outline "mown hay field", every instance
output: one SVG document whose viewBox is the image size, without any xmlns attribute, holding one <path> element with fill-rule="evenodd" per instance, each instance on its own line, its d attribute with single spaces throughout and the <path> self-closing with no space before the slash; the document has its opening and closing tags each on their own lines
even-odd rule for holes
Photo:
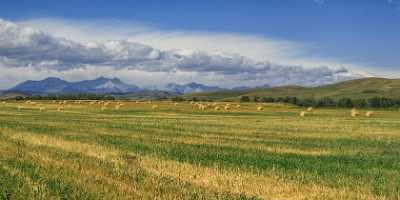
<svg viewBox="0 0 400 200">
<path fill-rule="evenodd" d="M 374 110 L 373 116 L 365 117 L 366 110 L 360 110 L 358 117 L 352 117 L 347 109 L 314 109 L 306 113 L 304 117 L 298 116 L 305 109 L 278 104 L 243 104 L 239 107 L 234 103 L 226 109 L 226 103 L 201 107 L 190 103 L 155 102 L 122 102 L 118 108 L 115 101 L 108 105 L 86 102 L 59 104 L 55 102 L 44 101 L 35 103 L 5 102 L 0 104 L 0 189 L 1 199 L 400 199 L 400 113 L 396 110 Z"/>
</svg>

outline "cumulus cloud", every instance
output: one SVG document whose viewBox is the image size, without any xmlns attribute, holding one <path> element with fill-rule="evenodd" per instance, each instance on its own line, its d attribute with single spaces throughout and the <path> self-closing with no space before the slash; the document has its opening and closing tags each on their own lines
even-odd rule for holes
<svg viewBox="0 0 400 200">
<path fill-rule="evenodd" d="M 163 29 L 147 24 L 129 21 L 113 20 L 69 20 L 57 18 L 38 18 L 19 21 L 16 24 L 33 27 L 55 36 L 83 43 L 88 43 L 94 41 L 104 43 L 110 40 L 123 40 L 135 43 L 144 44 L 163 51 L 173 51 L 178 49 L 185 50 L 206 52 L 212 54 L 216 52 L 222 52 L 241 55 L 252 60 L 262 62 L 266 60 L 272 63 L 277 63 L 288 66 L 304 66 L 305 68 L 321 66 L 328 66 L 332 68 L 339 68 L 346 67 L 358 73 L 362 72 L 362 67 L 353 63 L 349 63 L 346 59 L 321 57 L 318 45 L 311 43 L 307 43 L 254 34 L 250 34 L 218 32 L 206 32 L 182 30 L 171 30 Z"/>
<path fill-rule="evenodd" d="M 118 20 L 96 20 L 84 21 L 69 20 L 54 18 L 41 18 L 19 21 L 17 22 L 21 25 L 34 27 L 55 36 L 85 43 L 95 41 L 104 43 L 110 40 L 124 40 L 135 43 L 145 44 L 160 50 L 167 51 L 179 49 L 190 50 L 194 51 L 199 50 L 206 52 L 213 52 L 217 51 L 238 54 L 254 60 L 262 61 L 268 59 L 267 61 L 284 64 L 301 64 L 298 59 L 294 59 L 294 57 L 303 55 L 308 52 L 308 48 L 314 48 L 299 42 L 291 41 L 274 38 L 268 38 L 256 35 L 251 35 L 232 33 L 190 31 L 174 30 L 161 30 L 155 27 L 138 23 Z M 318 65 L 322 62 L 318 60 Z"/>
<path fill-rule="evenodd" d="M 161 52 L 148 46 L 124 41 L 112 41 L 104 43 L 98 43 L 92 42 L 85 44 L 61 38 L 57 38 L 30 27 L 22 27 L 10 22 L 0 20 L 0 55 L 9 60 L 17 60 L 26 65 L 34 65 L 38 67 L 50 67 L 56 70 L 62 70 L 87 64 L 110 65 L 118 66 L 138 63 L 138 62 L 159 60 L 161 56 Z"/>
<path fill-rule="evenodd" d="M 0 19 L 0 68 L 7 73 L 26 70 L 31 74 L 51 74 L 64 77 L 79 73 L 87 74 L 88 76 L 97 75 L 101 72 L 110 75 L 121 75 L 127 79 L 123 74 L 130 74 L 133 78 L 137 74 L 153 76 L 154 80 L 148 80 L 150 84 L 159 84 L 164 83 L 163 77 L 168 77 L 168 81 L 175 82 L 182 82 L 178 80 L 195 80 L 224 86 L 251 85 L 268 83 L 272 85 L 298 84 L 305 85 L 315 85 L 333 82 L 353 77 L 346 68 L 313 67 L 315 68 L 279 64 L 253 59 L 234 53 L 226 53 L 218 51 L 210 52 L 199 50 L 187 50 L 177 49 L 163 50 L 146 45 L 126 40 L 102 41 L 77 41 L 55 36 L 33 28 Z M 34 75 L 30 77 L 38 77 Z"/>
</svg>

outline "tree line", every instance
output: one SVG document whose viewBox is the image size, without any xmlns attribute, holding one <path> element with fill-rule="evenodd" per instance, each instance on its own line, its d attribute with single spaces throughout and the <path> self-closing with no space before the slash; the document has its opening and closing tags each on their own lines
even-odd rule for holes
<svg viewBox="0 0 400 200">
<path fill-rule="evenodd" d="M 305 98 L 301 99 L 297 97 L 280 97 L 276 98 L 272 97 L 259 97 L 241 96 L 240 101 L 243 102 L 254 102 L 277 103 L 286 103 L 295 105 L 303 107 L 331 107 L 354 108 L 352 107 L 363 108 L 371 107 L 374 108 L 390 108 L 394 107 L 399 108 L 400 106 L 400 99 L 395 99 L 383 97 L 359 98 L 343 98 L 335 100 L 335 99 L 329 97 L 317 98 Z M 19 101 L 26 100 L 115 100 L 115 96 L 100 94 L 73 94 L 69 95 L 48 95 L 44 96 L 38 95 L 28 96 L 24 97 L 20 96 L 15 97 L 15 100 Z M 188 101 L 187 99 L 177 96 L 172 98 L 169 100 L 176 101 Z M 197 101 L 212 102 L 212 99 L 200 99 L 194 98 L 190 101 Z"/>
<path fill-rule="evenodd" d="M 359 98 L 343 98 L 336 100 L 329 97 L 317 98 L 306 98 L 302 99 L 295 97 L 286 97 L 282 98 L 282 97 L 277 98 L 271 97 L 256 97 L 242 96 L 240 100 L 242 102 L 259 102 L 274 103 L 272 102 L 287 103 L 304 107 L 331 107 L 354 108 L 352 107 L 363 108 L 369 107 L 378 108 L 383 108 L 400 107 L 400 99 L 394 99 L 383 97 Z"/>
</svg>

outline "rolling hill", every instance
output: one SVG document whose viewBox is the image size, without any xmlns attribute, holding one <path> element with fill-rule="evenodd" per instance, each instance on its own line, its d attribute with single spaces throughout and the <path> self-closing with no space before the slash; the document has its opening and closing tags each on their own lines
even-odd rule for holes
<svg viewBox="0 0 400 200">
<path fill-rule="evenodd" d="M 288 97 L 309 98 L 313 97 L 316 98 L 329 97 L 334 99 L 347 98 L 367 98 L 376 96 L 389 98 L 400 99 L 400 79 L 372 78 L 366 78 L 362 79 L 357 79 L 328 85 L 313 87 L 289 86 L 283 86 L 264 89 L 251 89 L 238 91 L 228 90 L 224 90 L 215 92 L 201 93 L 196 93 L 185 95 L 186 98 L 210 99 L 217 100 L 233 100 L 231 101 L 239 100 L 241 96 L 260 97 Z"/>
</svg>

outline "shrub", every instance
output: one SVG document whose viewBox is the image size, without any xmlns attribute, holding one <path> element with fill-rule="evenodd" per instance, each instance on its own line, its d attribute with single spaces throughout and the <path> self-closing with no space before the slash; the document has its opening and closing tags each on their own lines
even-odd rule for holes
<svg viewBox="0 0 400 200">
<path fill-rule="evenodd" d="M 337 104 L 334 100 L 328 97 L 324 97 L 324 98 L 318 100 L 317 102 L 317 106 L 320 107 L 335 107 Z"/>
<path fill-rule="evenodd" d="M 341 99 L 337 102 L 337 106 L 340 107 L 344 107 L 349 108 L 354 107 L 354 105 L 352 99 L 348 98 L 343 98 Z"/>
<path fill-rule="evenodd" d="M 250 97 L 246 96 L 242 96 L 240 100 L 242 102 L 250 102 Z"/>
<path fill-rule="evenodd" d="M 174 96 L 176 97 L 172 97 L 171 100 L 174 101 L 185 101 L 185 99 L 184 98 L 179 96 Z"/>
<path fill-rule="evenodd" d="M 254 97 L 253 98 L 254 103 L 255 102 L 259 102 L 260 100 L 260 98 L 256 96 Z"/>
</svg>

